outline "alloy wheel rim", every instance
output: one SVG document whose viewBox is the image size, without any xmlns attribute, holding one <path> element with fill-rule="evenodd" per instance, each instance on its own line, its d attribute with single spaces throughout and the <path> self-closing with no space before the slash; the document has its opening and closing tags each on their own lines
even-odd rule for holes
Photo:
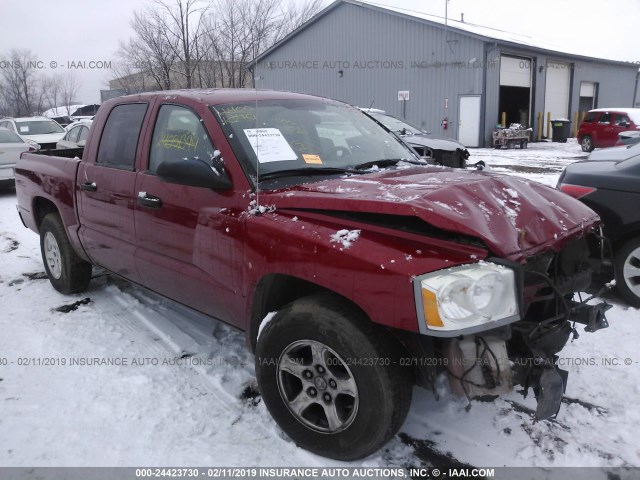
<svg viewBox="0 0 640 480">
<path fill-rule="evenodd" d="M 345 430 L 352 424 L 357 414 L 359 401 L 358 390 L 353 374 L 346 363 L 334 350 L 319 342 L 312 340 L 300 340 L 289 345 L 280 356 L 277 369 L 277 381 L 280 394 L 285 404 L 291 413 L 300 423 L 317 432 L 332 434 Z"/>
<path fill-rule="evenodd" d="M 640 297 L 640 246 L 629 253 L 624 262 L 623 267 L 623 277 L 627 286 L 636 296 Z"/>
<path fill-rule="evenodd" d="M 50 274 L 56 279 L 60 279 L 62 272 L 62 266 L 60 250 L 57 241 L 51 232 L 46 232 L 44 240 L 44 248 L 45 258 Z"/>
</svg>

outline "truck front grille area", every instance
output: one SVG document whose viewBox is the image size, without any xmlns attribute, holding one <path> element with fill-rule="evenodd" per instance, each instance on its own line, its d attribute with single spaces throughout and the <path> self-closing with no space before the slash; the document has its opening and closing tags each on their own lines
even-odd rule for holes
<svg viewBox="0 0 640 480">
<path fill-rule="evenodd" d="M 592 278 L 598 257 L 599 241 L 596 234 L 590 234 L 569 242 L 560 252 L 549 251 L 528 259 L 523 266 L 523 308 L 524 320 L 538 322 L 555 318 L 564 320 L 572 307 L 574 294 L 578 292 L 586 292 L 590 289 Z"/>
</svg>

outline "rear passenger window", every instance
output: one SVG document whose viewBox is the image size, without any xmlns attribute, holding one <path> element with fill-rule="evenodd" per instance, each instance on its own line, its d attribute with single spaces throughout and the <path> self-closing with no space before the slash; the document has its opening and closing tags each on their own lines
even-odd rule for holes
<svg viewBox="0 0 640 480">
<path fill-rule="evenodd" d="M 629 117 L 623 114 L 616 114 L 614 122 L 614 125 L 619 125 L 622 123 L 630 124 L 631 123 Z"/>
<path fill-rule="evenodd" d="M 167 104 L 160 108 L 153 134 L 149 163 L 149 170 L 154 173 L 162 162 L 176 162 L 186 159 L 200 159 L 210 164 L 215 151 L 214 147 L 200 119 L 192 110 L 180 106 Z"/>
<path fill-rule="evenodd" d="M 80 136 L 79 134 L 78 142 L 85 140 L 87 138 L 89 130 L 87 127 L 81 127 Z"/>
<path fill-rule="evenodd" d="M 100 142 L 97 159 L 97 163 L 112 167 L 133 170 L 135 165 L 135 156 L 142 124 L 147 108 L 147 104 L 137 103 L 139 104 L 124 104 L 116 106 L 110 113 L 103 131 Z"/>
<path fill-rule="evenodd" d="M 75 143 L 77 143 L 80 130 L 80 127 L 74 127 L 67 135 L 66 140 Z"/>
<path fill-rule="evenodd" d="M 598 123 L 601 124 L 610 124 L 612 119 L 612 114 L 610 113 L 602 113 L 599 118 Z"/>
</svg>

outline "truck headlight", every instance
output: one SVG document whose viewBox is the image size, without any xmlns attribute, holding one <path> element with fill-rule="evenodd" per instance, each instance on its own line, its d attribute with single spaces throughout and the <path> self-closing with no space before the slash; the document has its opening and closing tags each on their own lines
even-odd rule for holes
<svg viewBox="0 0 640 480">
<path fill-rule="evenodd" d="M 462 331 L 469 333 L 496 327 L 520 319 L 514 270 L 488 261 L 474 264 L 460 266 L 427 274 L 416 279 L 416 297 L 419 317 L 423 318 L 419 329 L 424 333 L 438 335 L 433 332 L 450 332 L 448 336 L 457 335 Z"/>
</svg>

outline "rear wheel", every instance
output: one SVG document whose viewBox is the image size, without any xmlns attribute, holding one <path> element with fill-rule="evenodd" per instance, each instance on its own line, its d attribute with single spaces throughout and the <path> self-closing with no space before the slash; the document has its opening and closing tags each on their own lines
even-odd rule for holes
<svg viewBox="0 0 640 480">
<path fill-rule="evenodd" d="M 56 212 L 46 215 L 40 227 L 40 240 L 41 252 L 46 272 L 51 283 L 55 289 L 64 294 L 78 293 L 86 289 L 91 279 L 92 265 L 81 259 L 75 252 L 67 237 L 61 218 Z"/>
<path fill-rule="evenodd" d="M 640 236 L 628 241 L 620 248 L 615 257 L 616 261 L 616 267 L 618 276 L 617 281 L 617 288 L 622 297 L 631 305 L 640 309 Z"/>
<path fill-rule="evenodd" d="M 516 141 L 510 140 L 507 143 L 507 148 L 510 149 L 514 149 L 516 145 L 515 142 Z"/>
<path fill-rule="evenodd" d="M 522 149 L 526 149 L 528 145 L 528 142 L 525 140 L 520 143 L 520 148 Z"/>
<path fill-rule="evenodd" d="M 583 152 L 590 152 L 594 149 L 593 144 L 592 138 L 587 135 L 582 137 L 580 141 L 581 147 Z"/>
<path fill-rule="evenodd" d="M 352 460 L 364 457 L 378 450 L 394 436 L 402 425 L 410 406 L 413 382 L 412 371 L 399 365 L 398 354 L 393 337 L 383 335 L 378 328 L 367 320 L 359 310 L 338 298 L 330 295 L 315 295 L 294 302 L 282 309 L 264 329 L 259 336 L 256 353 L 256 373 L 262 396 L 269 411 L 282 430 L 299 446 L 320 455 L 341 460 Z"/>
</svg>

